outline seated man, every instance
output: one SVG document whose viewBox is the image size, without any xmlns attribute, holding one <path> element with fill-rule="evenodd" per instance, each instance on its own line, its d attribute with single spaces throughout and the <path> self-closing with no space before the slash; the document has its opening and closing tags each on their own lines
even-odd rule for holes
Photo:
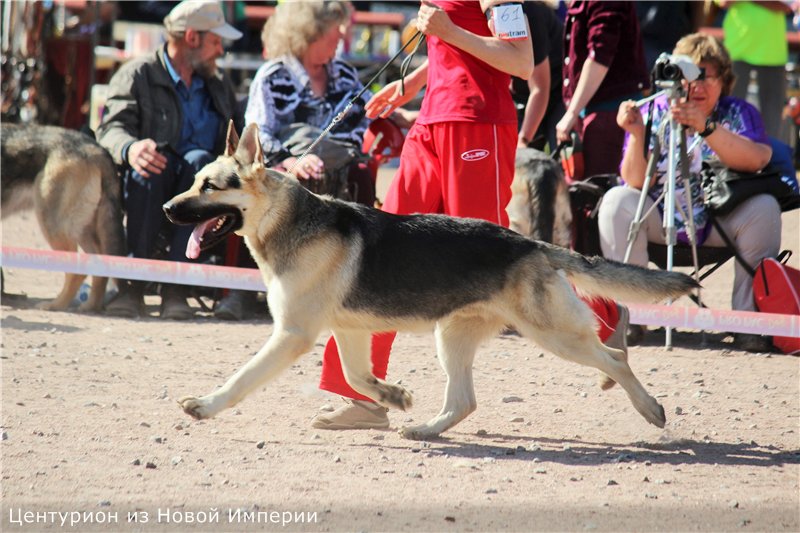
<svg viewBox="0 0 800 533">
<path fill-rule="evenodd" d="M 760 170 L 770 161 L 772 150 L 758 111 L 744 100 L 729 96 L 734 82 L 730 57 L 719 41 L 708 35 L 697 33 L 685 36 L 675 45 L 674 54 L 688 55 L 705 73 L 704 77 L 688 84 L 686 98 L 670 103 L 664 95 L 655 101 L 652 136 L 661 135 L 660 127 L 670 111 L 676 122 L 686 127 L 688 147 L 699 137 L 701 141 L 689 156 L 693 205 L 685 207 L 685 192 L 677 189 L 675 202 L 683 207 L 683 211 L 693 213 L 698 245 L 724 247 L 725 243 L 711 223 L 704 207 L 699 175 L 702 161 L 717 161 L 734 170 L 753 172 Z M 621 172 L 625 185 L 612 188 L 605 194 L 598 216 L 601 245 L 604 257 L 622 261 L 626 251 L 630 224 L 635 215 L 645 176 L 647 162 L 644 155 L 645 126 L 642 114 L 632 101 L 620 104 L 617 122 L 627 132 Z M 754 268 L 762 258 L 775 256 L 779 252 L 781 232 L 780 208 L 775 198 L 766 194 L 759 194 L 747 200 L 727 215 L 716 217 L 722 228 L 733 241 L 744 259 Z M 648 262 L 647 242 L 665 243 L 662 219 L 664 208 L 662 199 L 658 211 L 653 211 L 644 219 L 632 245 L 629 263 L 645 266 Z M 755 311 L 751 276 L 737 262 L 735 269 L 732 303 L 733 310 Z M 664 139 L 660 139 L 661 153 L 657 154 L 658 165 L 645 205 L 645 214 L 665 187 L 668 170 L 668 127 L 663 130 Z M 770 339 L 758 335 L 737 334 L 734 341 L 737 348 L 750 351 L 770 351 Z M 676 209 L 675 222 L 679 242 L 689 242 L 680 210 Z"/>
<path fill-rule="evenodd" d="M 127 214 L 127 240 L 130 253 L 135 257 L 151 258 L 156 251 L 157 237 L 166 225 L 168 235 L 168 260 L 187 261 L 185 250 L 192 227 L 169 226 L 162 211 L 163 203 L 189 188 L 196 172 L 223 151 L 228 122 L 234 115 L 236 101 L 233 86 L 225 74 L 217 70 L 216 61 L 223 53 L 223 39 L 238 39 L 243 35 L 226 23 L 218 1 L 184 1 L 177 5 L 164 20 L 168 41 L 150 56 L 133 60 L 123 65 L 110 81 L 106 112 L 97 132 L 98 142 L 109 151 L 117 164 L 122 166 L 124 175 L 124 203 Z M 121 283 L 119 296 L 106 307 L 111 315 L 138 317 L 143 307 L 143 283 Z M 186 301 L 187 286 L 163 285 L 161 317 L 176 320 L 192 318 L 193 311 Z"/>
</svg>

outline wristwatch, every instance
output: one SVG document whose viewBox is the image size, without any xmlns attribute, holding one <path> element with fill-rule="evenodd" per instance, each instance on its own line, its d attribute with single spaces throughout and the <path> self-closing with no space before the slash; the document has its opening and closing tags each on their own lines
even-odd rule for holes
<svg viewBox="0 0 800 533">
<path fill-rule="evenodd" d="M 705 138 L 712 134 L 717 128 L 717 122 L 710 117 L 707 117 L 705 124 L 705 129 L 697 134 L 701 137 Z"/>
</svg>

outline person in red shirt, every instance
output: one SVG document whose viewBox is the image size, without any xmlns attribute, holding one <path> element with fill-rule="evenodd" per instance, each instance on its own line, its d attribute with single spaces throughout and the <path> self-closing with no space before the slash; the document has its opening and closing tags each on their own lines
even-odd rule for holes
<svg viewBox="0 0 800 533">
<path fill-rule="evenodd" d="M 496 1 L 424 1 L 418 12 L 417 27 L 428 38 L 428 60 L 406 77 L 404 93 L 398 80 L 375 94 L 366 106 L 368 117 L 387 116 L 396 108 L 410 101 L 423 87 L 427 87 L 418 118 L 406 137 L 398 170 L 385 198 L 383 209 L 394 214 L 437 213 L 460 217 L 480 218 L 508 227 L 506 205 L 510 201 L 517 141 L 517 117 L 509 89 L 511 74 L 528 80 L 533 70 L 533 53 L 526 20 L 519 8 L 524 35 L 512 40 L 497 36 L 509 29 L 502 24 L 494 25 L 493 8 L 510 9 L 506 14 L 516 14 L 515 7 Z M 335 341 L 331 338 L 325 348 L 320 388 L 341 395 L 347 403 L 333 412 L 317 414 L 311 425 L 319 429 L 363 429 L 389 427 L 386 410 L 352 389 L 344 378 Z M 382 379 L 386 378 L 389 356 L 395 332 L 374 335 L 372 341 L 373 375 Z"/>
</svg>

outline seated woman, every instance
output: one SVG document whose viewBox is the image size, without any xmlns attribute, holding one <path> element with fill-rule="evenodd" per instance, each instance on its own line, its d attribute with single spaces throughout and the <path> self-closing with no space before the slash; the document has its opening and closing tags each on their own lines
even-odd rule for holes
<svg viewBox="0 0 800 533">
<path fill-rule="evenodd" d="M 288 170 L 315 192 L 338 193 L 321 187 L 319 180 L 335 180 L 342 171 L 347 175 L 347 196 L 352 200 L 371 206 L 375 199 L 375 186 L 371 175 L 364 164 L 351 157 L 358 153 L 368 124 L 363 107 L 370 95 L 369 91 L 357 100 L 340 123 L 329 132 L 322 143 L 296 167 L 297 157 L 331 121 L 350 99 L 363 88 L 355 68 L 335 55 L 350 17 L 347 3 L 331 2 L 286 2 L 278 5 L 262 31 L 262 40 L 267 61 L 258 70 L 250 87 L 249 98 L 245 114 L 245 124 L 256 122 L 267 163 Z"/>
<path fill-rule="evenodd" d="M 354 67 L 335 56 L 350 16 L 347 3 L 333 2 L 286 2 L 278 5 L 262 30 L 262 41 L 266 61 L 258 70 L 251 85 L 245 115 L 245 124 L 256 123 L 267 164 L 292 173 L 314 192 L 328 194 L 372 206 L 375 201 L 375 183 L 367 166 L 358 156 L 364 134 L 369 124 L 363 108 L 370 93 L 356 101 L 345 116 L 299 164 L 295 165 L 298 156 L 311 144 L 351 98 L 363 88 Z M 249 317 L 254 306 L 256 293 L 232 289 L 214 310 L 215 317 L 227 320 L 239 320 Z M 238 255 L 238 266 L 255 267 L 245 247 L 241 245 Z"/>
<path fill-rule="evenodd" d="M 687 55 L 706 72 L 704 78 L 687 84 L 687 97 L 677 102 L 670 102 L 663 96 L 655 101 L 650 150 L 655 136 L 661 134 L 657 169 L 646 198 L 645 214 L 665 187 L 668 170 L 668 126 L 659 133 L 662 122 L 668 120 L 670 110 L 676 122 L 686 127 L 688 147 L 699 137 L 700 141 L 689 155 L 693 219 L 699 246 L 724 247 L 725 243 L 711 223 L 704 208 L 699 175 L 702 161 L 717 161 L 734 170 L 753 172 L 760 170 L 770 161 L 772 151 L 758 110 L 743 100 L 729 96 L 734 82 L 730 57 L 720 42 L 711 36 L 695 33 L 683 37 L 676 45 L 673 53 Z M 618 124 L 627 132 L 621 171 L 625 184 L 607 191 L 600 208 L 598 219 L 602 252 L 608 259 L 623 260 L 626 251 L 630 224 L 635 215 L 645 176 L 647 162 L 644 155 L 645 125 L 642 114 L 632 101 L 621 103 L 618 114 Z M 728 215 L 716 217 L 722 228 L 734 242 L 744 259 L 753 267 L 763 258 L 777 255 L 779 250 L 781 234 L 780 207 L 773 196 L 760 194 L 747 200 Z M 663 199 L 656 210 L 650 211 L 633 241 L 629 263 L 645 266 L 648 262 L 647 243 L 666 243 L 662 222 L 664 207 Z M 731 305 L 734 310 L 755 311 L 751 278 L 742 266 L 736 263 Z M 736 348 L 751 351 L 770 351 L 770 338 L 755 335 L 736 334 L 734 340 Z M 689 242 L 680 211 L 676 206 L 675 224 L 679 242 Z M 684 190 L 677 188 L 675 202 L 687 213 Z M 682 182 L 677 168 L 678 184 Z"/>
</svg>

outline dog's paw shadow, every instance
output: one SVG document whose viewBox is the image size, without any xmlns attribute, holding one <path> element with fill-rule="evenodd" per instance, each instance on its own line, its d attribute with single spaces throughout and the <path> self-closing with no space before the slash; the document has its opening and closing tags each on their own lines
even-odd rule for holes
<svg viewBox="0 0 800 533">
<path fill-rule="evenodd" d="M 53 331 L 67 333 L 81 331 L 85 328 L 58 324 L 51 321 L 45 321 L 41 322 L 24 320 L 14 315 L 5 315 L 0 322 L 0 327 L 4 330 L 14 329 L 28 331 Z"/>
</svg>

